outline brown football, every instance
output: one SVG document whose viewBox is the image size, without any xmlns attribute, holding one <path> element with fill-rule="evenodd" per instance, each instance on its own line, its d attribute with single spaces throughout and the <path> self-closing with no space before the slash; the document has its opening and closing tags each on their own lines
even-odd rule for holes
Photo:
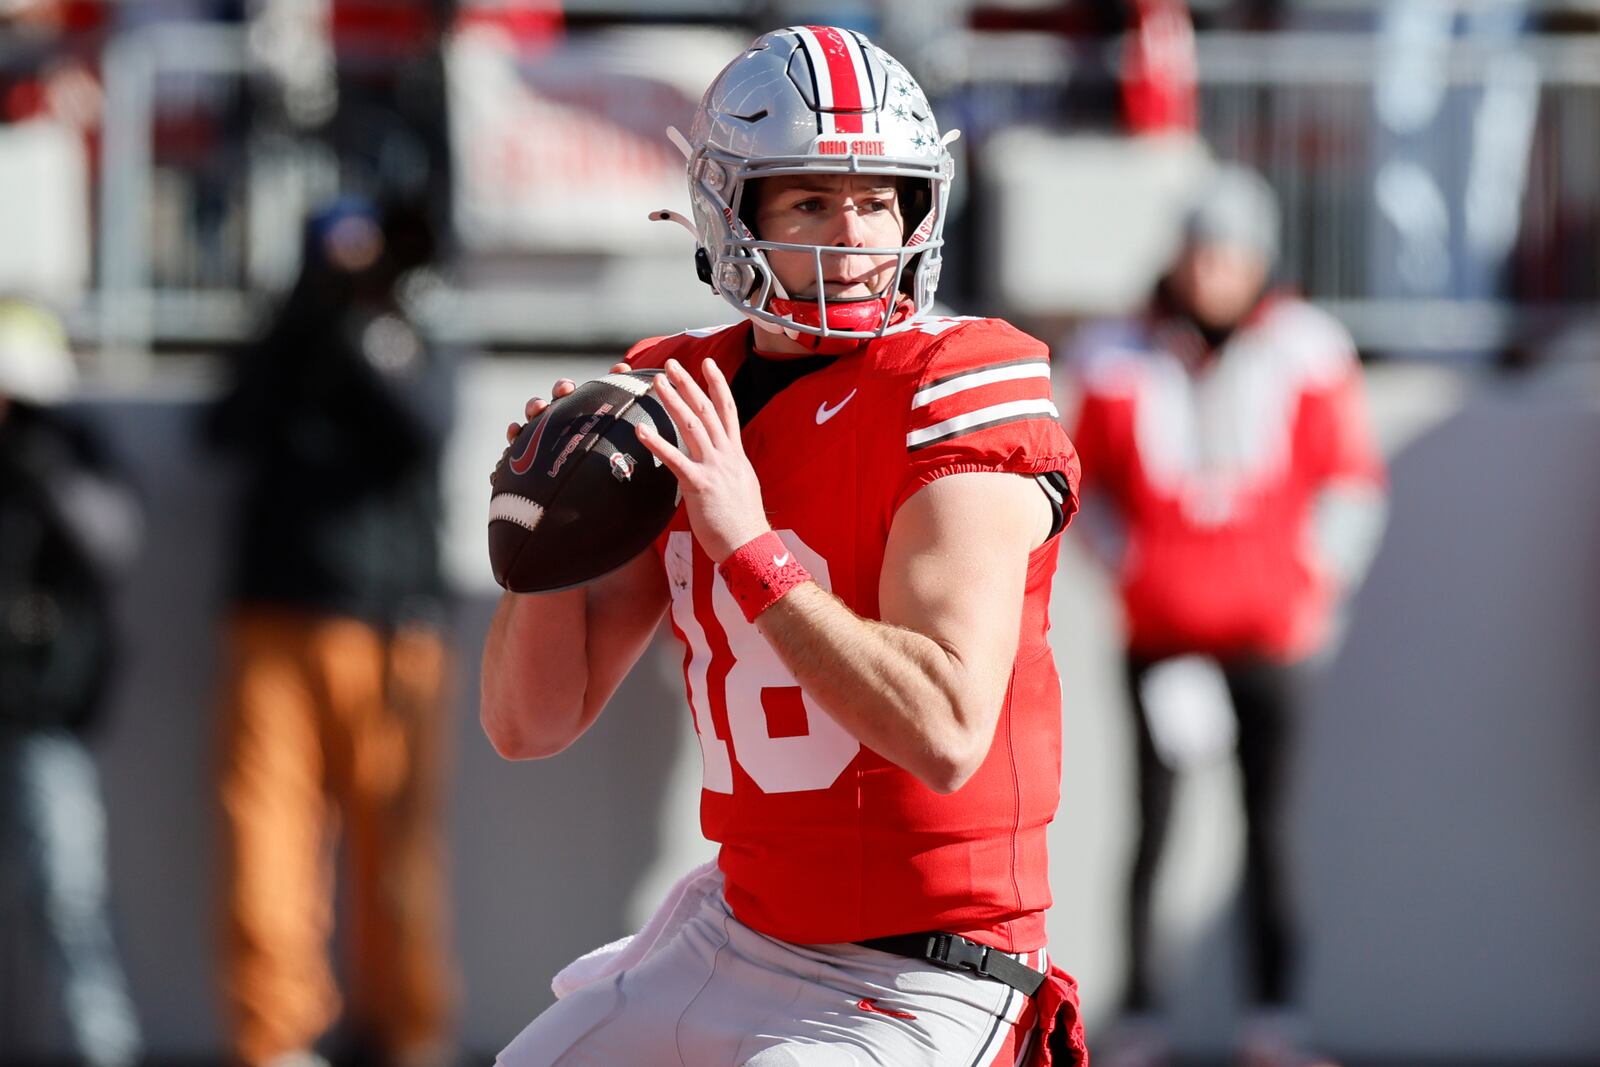
<svg viewBox="0 0 1600 1067">
<path fill-rule="evenodd" d="M 680 500 L 676 478 L 636 439 L 635 426 L 649 423 L 667 442 L 678 443 L 676 428 L 649 389 L 658 369 L 611 374 L 582 384 L 573 393 L 554 401 L 536 421 L 524 426 L 493 471 L 488 531 L 490 562 L 498 584 L 519 594 L 550 591 L 581 585 L 614 570 L 648 548 L 671 521 Z"/>
</svg>

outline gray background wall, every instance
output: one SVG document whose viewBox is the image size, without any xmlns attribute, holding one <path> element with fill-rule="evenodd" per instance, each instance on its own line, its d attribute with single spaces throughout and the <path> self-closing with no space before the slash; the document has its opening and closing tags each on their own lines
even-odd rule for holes
<svg viewBox="0 0 1600 1067">
<path fill-rule="evenodd" d="M 1296 868 L 1310 935 L 1306 996 L 1311 1023 L 1333 1048 L 1359 1057 L 1600 1061 L 1600 832 L 1600 385 L 1592 368 L 1510 384 L 1470 381 L 1443 369 L 1380 367 L 1370 384 L 1377 421 L 1392 459 L 1393 521 L 1340 651 L 1308 711 L 1295 800 Z M 570 958 L 637 925 L 664 886 L 709 853 L 695 826 L 699 766 L 673 653 L 659 641 L 590 735 L 555 761 L 510 765 L 493 755 L 476 724 L 476 656 L 495 600 L 481 555 L 484 483 L 505 423 L 558 373 L 595 374 L 599 361 L 496 361 L 469 369 L 452 471 L 451 558 L 463 591 L 454 627 L 460 665 L 452 820 L 456 927 L 464 984 L 463 1043 L 492 1052 L 550 1000 L 548 977 Z M 163 1058 L 210 1058 L 221 1051 L 214 969 L 216 814 L 213 790 L 213 701 L 229 498 L 227 470 L 193 451 L 188 425 L 203 387 L 172 383 L 140 396 L 90 400 L 90 408 L 136 469 L 151 508 L 147 553 L 122 602 L 130 653 L 107 728 L 97 743 L 108 794 L 117 925 L 152 1053 Z M 1064 802 L 1051 836 L 1056 904 L 1050 923 L 1055 956 L 1080 976 L 1091 1023 L 1106 1020 L 1121 973 L 1121 887 L 1132 834 L 1130 738 L 1117 673 L 1119 620 L 1104 579 L 1069 541 L 1054 603 L 1054 639 L 1066 684 Z M 1237 1004 L 1236 873 L 1241 837 L 1231 764 L 1218 761 L 1184 780 L 1177 840 L 1157 904 L 1170 939 L 1168 992 L 1184 1044 L 1199 1051 L 1223 1049 Z"/>
</svg>

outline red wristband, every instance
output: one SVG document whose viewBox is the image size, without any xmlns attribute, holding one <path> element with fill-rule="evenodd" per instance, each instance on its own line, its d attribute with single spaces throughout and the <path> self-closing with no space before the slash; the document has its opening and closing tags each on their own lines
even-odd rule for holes
<svg viewBox="0 0 1600 1067">
<path fill-rule="evenodd" d="M 796 586 L 812 579 L 811 575 L 794 557 L 776 533 L 769 531 L 742 545 L 720 564 L 718 570 L 748 621 L 752 622 Z"/>
</svg>

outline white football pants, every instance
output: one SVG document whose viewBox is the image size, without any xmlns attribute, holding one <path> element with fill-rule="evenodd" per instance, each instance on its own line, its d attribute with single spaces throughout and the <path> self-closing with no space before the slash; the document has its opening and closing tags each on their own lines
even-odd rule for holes
<svg viewBox="0 0 1600 1067">
<path fill-rule="evenodd" d="M 1035 1017 L 1028 998 L 1004 984 L 851 944 L 802 946 L 767 938 L 734 918 L 723 896 L 721 873 L 713 869 L 698 874 L 670 903 L 676 913 L 644 957 L 574 990 L 530 1023 L 498 1056 L 499 1067 L 983 1067 L 1012 1067 L 1024 1057 Z M 1042 950 L 1016 957 L 1041 971 L 1048 965 Z"/>
</svg>

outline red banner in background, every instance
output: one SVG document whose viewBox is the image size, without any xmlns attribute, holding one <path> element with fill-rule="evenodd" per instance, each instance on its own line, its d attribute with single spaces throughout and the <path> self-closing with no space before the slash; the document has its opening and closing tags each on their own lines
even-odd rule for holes
<svg viewBox="0 0 1600 1067">
<path fill-rule="evenodd" d="M 667 207 L 688 211 L 683 158 L 665 136 L 669 124 L 686 129 L 703 88 L 743 42 L 719 31 L 676 28 L 631 29 L 566 37 L 557 47 L 525 39 L 483 20 L 457 33 L 448 46 L 447 60 L 453 155 L 456 168 L 455 223 L 462 246 L 473 251 L 634 253 L 643 249 L 684 250 L 686 236 L 678 228 L 647 222 L 649 212 Z"/>
<path fill-rule="evenodd" d="M 420 52 L 452 29 L 492 28 L 508 35 L 522 48 L 544 47 L 560 39 L 565 25 L 561 4 L 555 0 L 462 0 L 452 25 L 447 25 L 446 5 L 434 0 L 333 0 L 329 16 L 330 34 L 337 50 L 365 55 L 405 55 Z"/>
</svg>

